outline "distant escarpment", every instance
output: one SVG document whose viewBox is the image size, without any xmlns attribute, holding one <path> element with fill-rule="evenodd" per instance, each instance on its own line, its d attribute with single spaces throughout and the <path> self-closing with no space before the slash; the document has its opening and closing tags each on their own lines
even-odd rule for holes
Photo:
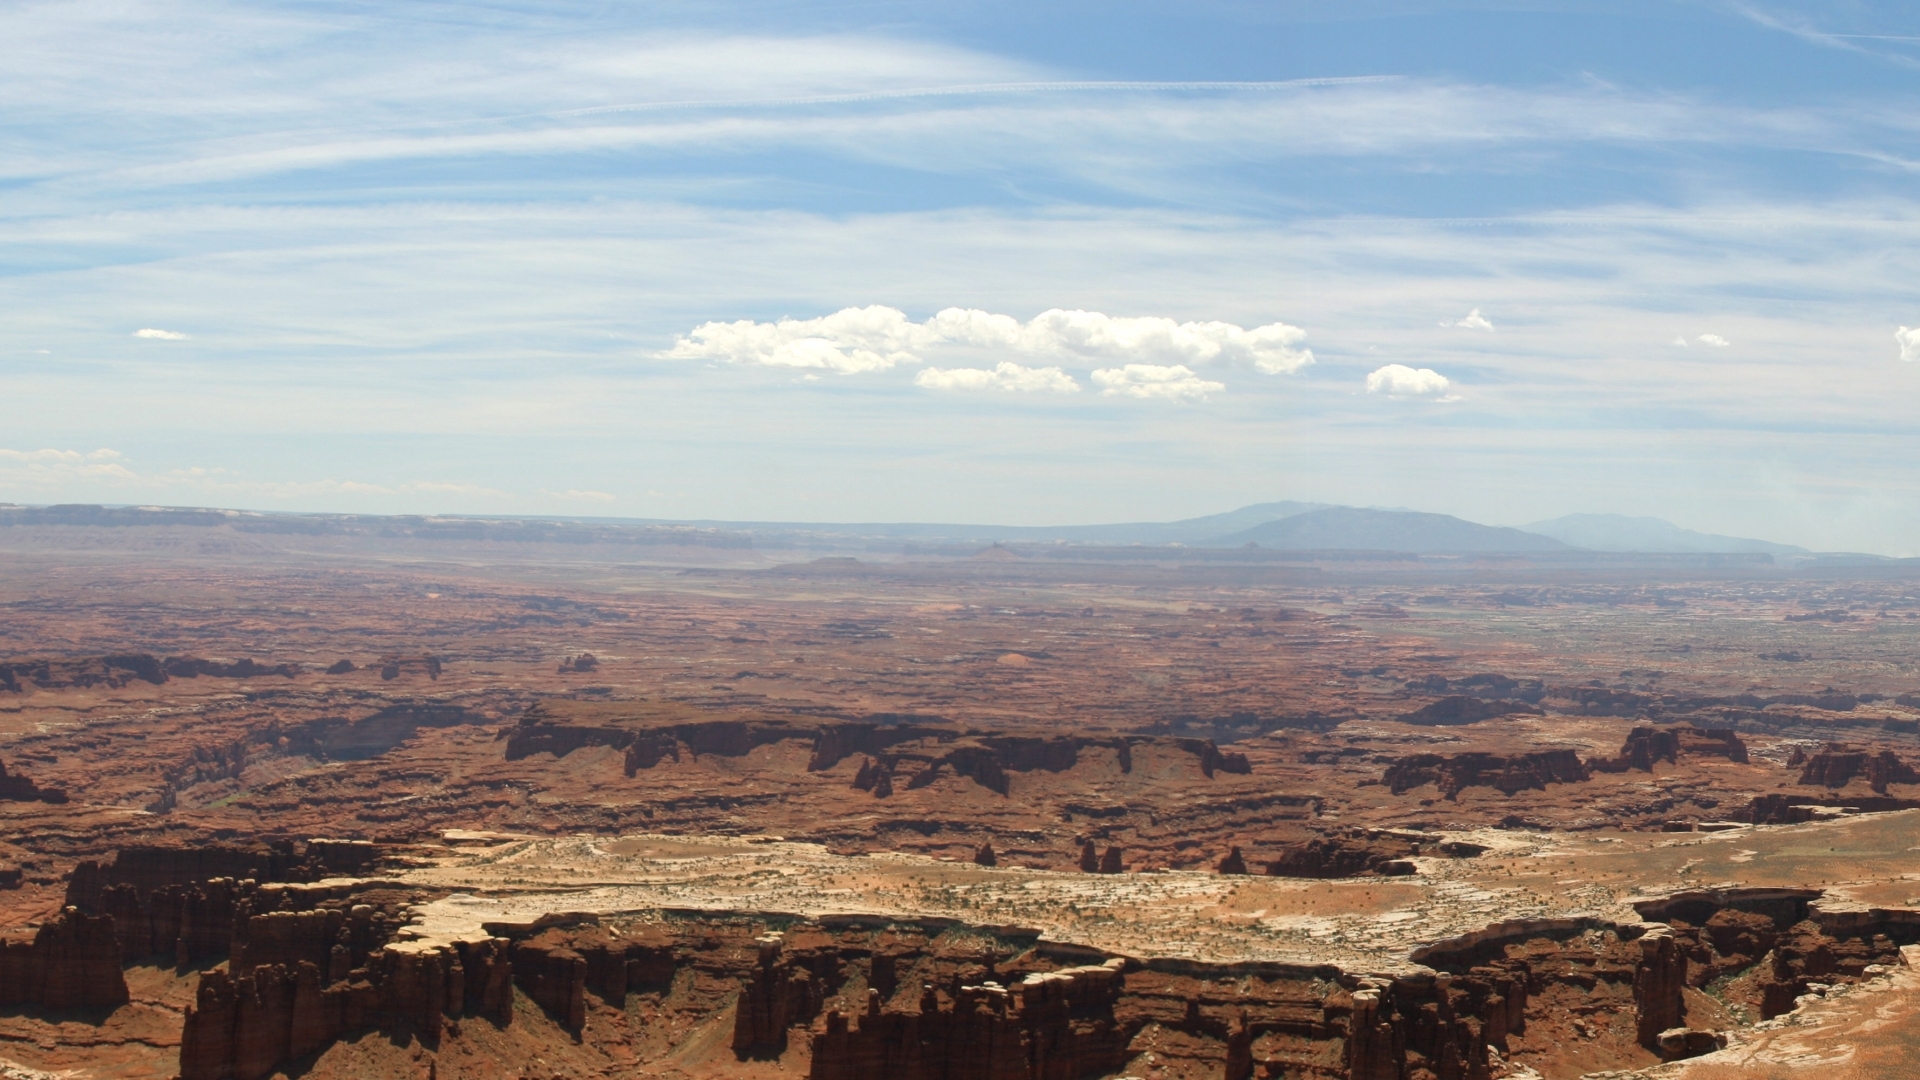
<svg viewBox="0 0 1920 1080">
<path fill-rule="evenodd" d="M 1652 772 L 1657 761 L 1677 764 L 1681 756 L 1719 757 L 1733 762 L 1744 763 L 1749 761 L 1746 745 L 1734 730 L 1726 728 L 1698 729 L 1689 724 L 1670 727 L 1637 726 L 1630 731 L 1618 755 L 1610 759 L 1595 759 L 1589 763 L 1595 771 L 1617 773 L 1635 770 Z"/>
<path fill-rule="evenodd" d="M 120 688 L 137 681 L 161 685 L 174 678 L 219 678 L 292 677 L 301 673 L 301 666 L 290 663 L 266 665 L 249 658 L 225 662 L 189 656 L 158 657 L 145 653 L 107 655 L 74 659 L 22 659 L 0 660 L 0 691 L 23 693 L 29 686 L 44 690 L 72 689 L 94 687 Z"/>
<path fill-rule="evenodd" d="M 1523 701 L 1495 699 L 1454 694 L 1397 717 L 1403 723 L 1426 726 L 1443 726 L 1462 725 L 1514 715 L 1541 715 L 1541 710 Z"/>
<path fill-rule="evenodd" d="M 1818 785 L 1830 788 L 1843 788 L 1856 777 L 1864 778 L 1872 790 L 1885 795 L 1890 784 L 1920 784 L 1920 771 L 1899 758 L 1892 750 L 1882 750 L 1876 753 L 1839 743 L 1828 743 L 1822 750 L 1811 755 L 1796 747 L 1787 765 L 1800 767 L 1799 783 L 1803 785 Z"/>
<path fill-rule="evenodd" d="M 1468 787 L 1488 786 L 1508 795 L 1524 790 L 1544 790 L 1549 782 L 1568 783 L 1590 780 L 1591 773 L 1573 749 L 1537 751 L 1510 755 L 1474 752 L 1451 755 L 1421 754 L 1402 758 L 1390 764 L 1381 781 L 1396 796 L 1431 782 L 1443 798 L 1453 800 Z"/>
<path fill-rule="evenodd" d="M 884 724 L 870 721 L 806 720 L 751 716 L 717 718 L 675 715 L 658 707 L 578 706 L 544 703 L 530 707 L 507 739 L 505 759 L 518 760 L 540 752 L 563 756 L 583 747 L 602 746 L 624 751 L 625 774 L 631 777 L 671 759 L 675 763 L 707 756 L 742 758 L 760 747 L 795 741 L 808 745 L 807 772 L 823 772 L 858 754 L 863 762 L 853 786 L 880 797 L 933 784 L 943 773 L 966 778 L 1003 796 L 1011 793 L 1010 773 L 1071 771 L 1089 751 L 1103 751 L 1117 761 L 1121 772 L 1131 772 L 1138 748 L 1153 747 L 1189 757 L 1204 778 L 1220 773 L 1245 774 L 1251 770 L 1246 755 L 1221 751 L 1211 739 L 1145 735 L 1115 735 L 1024 732 L 919 723 Z"/>
</svg>

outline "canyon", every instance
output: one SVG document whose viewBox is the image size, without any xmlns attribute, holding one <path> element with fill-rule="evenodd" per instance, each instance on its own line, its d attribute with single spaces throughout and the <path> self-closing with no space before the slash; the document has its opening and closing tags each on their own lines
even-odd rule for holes
<svg viewBox="0 0 1920 1080">
<path fill-rule="evenodd" d="M 1847 1019 L 1920 1001 L 1910 970 L 1920 938 L 1920 670 L 1920 587 L 1897 575 L 1540 571 L 1484 560 L 1469 571 L 1350 563 L 1176 567 L 1012 556 L 764 562 L 735 546 L 495 551 L 485 536 L 426 552 L 127 549 L 124 531 L 91 548 L 78 525 L 70 550 L 0 551 L 0 915 L 0 1055 L 19 1069 L 102 1077 L 595 1076 L 1454 1078 L 1700 1075 L 1787 1055 L 1782 1024 L 1831 1032 L 1815 1051 L 1874 1060 L 1895 1036 Z"/>
</svg>

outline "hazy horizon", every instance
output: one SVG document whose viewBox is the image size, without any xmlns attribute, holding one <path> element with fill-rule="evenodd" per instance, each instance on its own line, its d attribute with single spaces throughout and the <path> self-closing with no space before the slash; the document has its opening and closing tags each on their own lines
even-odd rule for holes
<svg viewBox="0 0 1920 1080">
<path fill-rule="evenodd" d="M 1063 525 L 1182 520 L 1274 499 L 1395 506 L 1513 527 L 1577 512 L 1659 517 L 1688 529 L 1830 550 L 1920 555 L 1919 436 L 1906 416 L 1920 387 L 1918 10 L 1886 3 L 1620 3 L 1599 14 L 1542 2 L 1183 3 L 962 3 L 403 6 L 23 3 L 0 12 L 0 123 L 8 133 L 0 290 L 0 499 L 350 512 Z"/>
</svg>

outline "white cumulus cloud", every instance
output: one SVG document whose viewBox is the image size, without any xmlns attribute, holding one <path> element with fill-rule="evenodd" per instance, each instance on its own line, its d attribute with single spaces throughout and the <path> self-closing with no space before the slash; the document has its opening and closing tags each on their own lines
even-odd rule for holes
<svg viewBox="0 0 1920 1080">
<path fill-rule="evenodd" d="M 708 360 L 855 373 L 884 370 L 900 364 L 922 362 L 924 352 L 955 347 L 1004 351 L 1025 357 L 1072 361 L 1146 363 L 1161 366 L 1243 364 L 1268 374 L 1291 374 L 1313 362 L 1311 351 L 1296 347 L 1306 335 L 1300 328 L 1277 322 L 1248 329 L 1226 322 L 1179 322 L 1163 317 L 1116 317 L 1097 312 L 1051 309 L 1024 323 L 1013 317 L 975 309 L 948 308 L 919 323 L 892 307 L 849 308 L 818 318 L 702 323 L 659 355 L 669 359 Z"/>
<path fill-rule="evenodd" d="M 1002 362 L 991 369 L 957 368 L 946 369 L 930 367 L 920 371 L 913 380 L 916 385 L 935 390 L 996 390 L 1016 392 L 1039 392 L 1070 393 L 1080 391 L 1080 384 L 1058 367 L 1032 368 L 1009 362 Z"/>
<path fill-rule="evenodd" d="M 144 339 L 169 340 L 187 340 L 190 335 L 180 332 L 154 328 L 142 328 L 135 331 L 132 336 Z"/>
<path fill-rule="evenodd" d="M 1465 316 L 1457 320 L 1444 320 L 1439 323 L 1443 327 L 1453 327 L 1476 330 L 1495 331 L 1495 326 L 1478 308 L 1474 308 Z"/>
<path fill-rule="evenodd" d="M 1385 394 L 1391 397 L 1440 397 L 1446 394 L 1451 385 L 1448 379 L 1432 369 L 1411 367 L 1396 363 L 1383 366 L 1370 373 L 1366 379 L 1366 388 L 1369 393 Z"/>
<path fill-rule="evenodd" d="M 1696 340 L 1703 344 L 1713 347 L 1722 348 L 1730 346 L 1731 342 L 1720 335 L 1708 333 L 1699 335 Z"/>
<path fill-rule="evenodd" d="M 1897 329 L 1895 337 L 1900 349 L 1900 360 L 1907 362 L 1920 362 L 1920 328 L 1910 328 L 1902 326 Z"/>
<path fill-rule="evenodd" d="M 1675 337 L 1671 344 L 1684 348 L 1690 347 L 1688 341 L 1684 335 Z"/>
<path fill-rule="evenodd" d="M 1203 379 L 1183 365 L 1128 364 L 1118 368 L 1094 370 L 1091 374 L 1093 381 L 1102 386 L 1102 395 L 1131 397 L 1145 399 L 1184 400 L 1205 398 L 1208 394 L 1225 390 L 1224 384 Z"/>
</svg>

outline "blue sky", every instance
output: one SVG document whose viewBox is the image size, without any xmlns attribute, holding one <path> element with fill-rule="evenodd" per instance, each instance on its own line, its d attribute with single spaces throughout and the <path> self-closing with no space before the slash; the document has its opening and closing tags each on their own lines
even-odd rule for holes
<svg viewBox="0 0 1920 1080">
<path fill-rule="evenodd" d="M 1415 507 L 1509 525 L 1581 510 L 1660 515 L 1690 527 L 1839 549 L 1920 554 L 1920 437 L 1913 422 L 1920 370 L 1920 293 L 1920 7 L 1887 3 L 1087 3 L 233 4 L 127 1 L 0 4 L 0 500 L 145 502 L 271 509 L 1034 524 L 1174 518 L 1283 498 Z"/>
</svg>

